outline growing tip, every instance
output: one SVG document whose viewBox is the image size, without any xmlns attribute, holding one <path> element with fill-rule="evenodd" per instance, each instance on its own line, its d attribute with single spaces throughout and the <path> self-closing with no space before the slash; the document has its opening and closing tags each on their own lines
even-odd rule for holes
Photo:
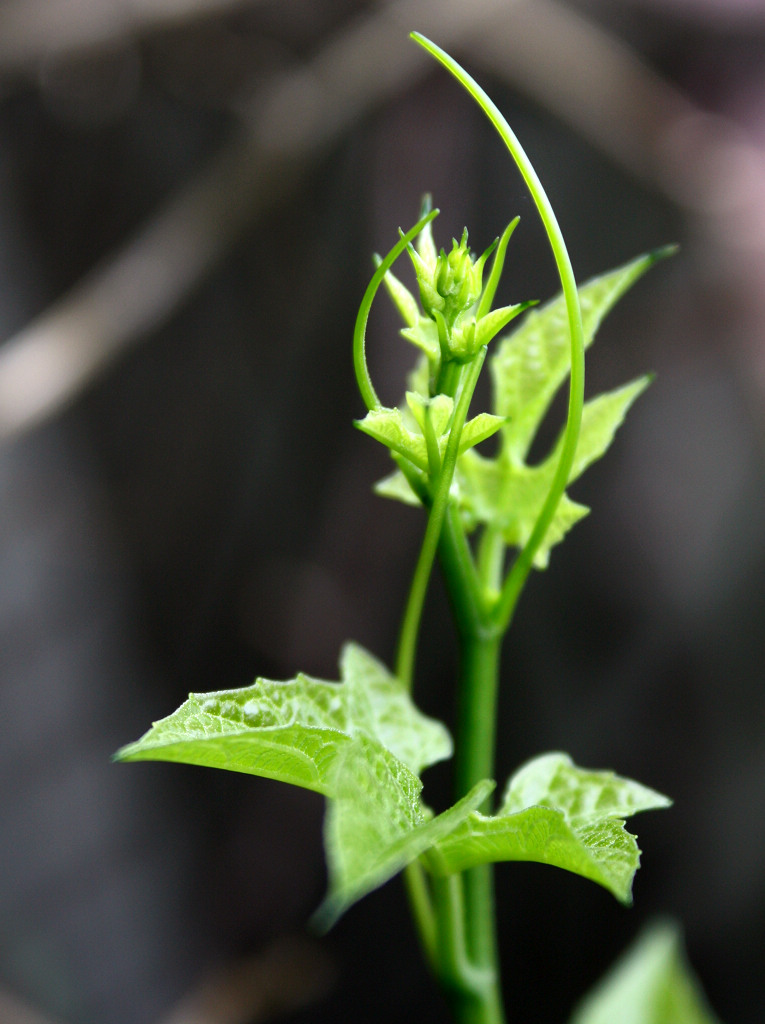
<svg viewBox="0 0 765 1024">
<path fill-rule="evenodd" d="M 441 55 L 446 56 L 445 52 L 436 44 L 426 36 L 417 31 L 412 31 L 410 34 L 410 38 L 434 56 L 441 59 Z"/>
<path fill-rule="evenodd" d="M 675 254 L 680 248 L 679 244 L 669 244 L 650 251 L 648 254 L 652 264 Z"/>
</svg>

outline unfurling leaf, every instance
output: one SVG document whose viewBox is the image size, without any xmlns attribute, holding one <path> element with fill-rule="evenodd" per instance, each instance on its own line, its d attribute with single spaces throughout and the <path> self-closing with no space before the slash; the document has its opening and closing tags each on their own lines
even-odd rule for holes
<svg viewBox="0 0 765 1024">
<path fill-rule="evenodd" d="M 369 411 L 363 420 L 355 421 L 357 428 L 382 443 L 392 451 L 407 458 L 413 465 L 422 470 L 427 470 L 428 464 L 426 442 L 422 433 L 416 433 L 408 428 L 399 409 L 384 408 Z"/>
<path fill-rule="evenodd" d="M 454 404 L 452 399 L 444 395 L 438 395 L 429 400 L 413 392 L 407 392 L 407 410 L 383 408 L 369 411 L 363 420 L 355 421 L 357 428 L 382 443 L 394 453 L 407 459 L 416 469 L 426 473 L 429 468 L 427 444 L 424 434 L 426 416 L 428 416 L 436 438 L 439 456 L 443 457 L 449 439 L 449 423 Z M 481 413 L 463 425 L 458 451 L 463 453 L 495 434 L 504 426 L 506 420 L 488 413 Z M 410 429 L 404 414 L 416 429 Z"/>
<path fill-rule="evenodd" d="M 328 805 L 325 826 L 325 846 L 330 884 L 329 894 L 313 919 L 318 929 L 325 930 L 356 901 L 394 876 L 462 822 L 486 797 L 495 786 L 490 780 L 479 783 L 464 799 L 434 818 L 420 800 L 422 784 L 403 764 L 377 745 L 363 741 L 346 749 L 336 765 L 337 781 L 334 798 Z"/>
<path fill-rule="evenodd" d="M 577 768 L 566 754 L 552 753 L 537 758 L 525 765 L 510 780 L 501 806 L 495 817 L 474 812 L 450 834 L 438 843 L 428 856 L 428 863 L 434 874 L 445 875 L 486 863 L 505 861 L 530 861 L 553 865 L 583 876 L 607 888 L 616 898 L 625 903 L 631 902 L 632 881 L 639 864 L 639 851 L 635 838 L 624 829 L 624 818 L 645 810 L 667 807 L 671 802 L 659 793 L 609 772 L 594 772 Z"/>
</svg>

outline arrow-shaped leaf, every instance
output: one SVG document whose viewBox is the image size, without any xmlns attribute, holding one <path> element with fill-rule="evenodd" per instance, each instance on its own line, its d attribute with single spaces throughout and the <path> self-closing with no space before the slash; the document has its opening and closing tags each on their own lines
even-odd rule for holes
<svg viewBox="0 0 765 1024">
<path fill-rule="evenodd" d="M 544 461 L 536 466 L 529 466 L 519 460 L 510 458 L 504 446 L 497 458 L 487 459 L 472 451 L 459 460 L 456 473 L 455 496 L 467 527 L 471 529 L 480 523 L 498 527 L 509 546 L 521 548 L 529 538 L 552 482 L 559 456 L 559 443 Z M 650 378 L 642 377 L 634 382 L 595 398 L 585 404 L 576 456 L 569 479 L 573 481 L 594 461 L 601 457 L 610 445 L 630 406 L 648 385 Z M 564 493 L 542 544 L 536 554 L 534 562 L 537 568 L 546 568 L 551 548 L 561 541 L 570 528 L 588 513 L 587 507 L 573 501 Z"/>
<path fill-rule="evenodd" d="M 402 684 L 378 661 L 357 645 L 346 645 L 341 661 L 342 684 L 327 682 L 301 674 L 287 683 L 260 679 L 252 687 L 193 695 L 174 713 L 155 724 L 140 740 L 121 749 L 115 757 L 122 761 L 159 760 L 222 768 L 284 781 L 331 796 L 336 782 L 335 763 L 343 748 L 363 737 L 379 745 L 417 774 L 427 765 L 451 756 L 452 743 L 444 725 L 419 713 Z"/>
<path fill-rule="evenodd" d="M 670 801 L 659 793 L 609 772 L 585 771 L 575 766 L 566 754 L 554 753 L 541 756 L 530 762 L 511 778 L 501 807 L 496 817 L 474 812 L 449 835 L 439 842 L 427 859 L 434 873 L 442 875 L 460 871 L 481 864 L 502 861 L 531 861 L 553 865 L 583 876 L 603 886 L 624 903 L 631 903 L 631 888 L 640 853 L 635 838 L 624 829 L 624 818 L 640 811 L 669 806 Z"/>
<path fill-rule="evenodd" d="M 495 350 L 490 364 L 494 386 L 494 413 L 509 418 L 505 432 L 505 444 L 509 455 L 524 460 L 534 436 L 554 396 L 568 375 L 570 366 L 569 333 L 564 297 L 559 295 L 541 308 L 529 311 L 516 329 L 502 340 Z M 582 312 L 585 346 L 590 346 L 604 317 L 631 285 L 659 259 L 668 253 L 666 249 L 640 257 L 610 272 L 591 279 L 578 289 Z"/>
</svg>

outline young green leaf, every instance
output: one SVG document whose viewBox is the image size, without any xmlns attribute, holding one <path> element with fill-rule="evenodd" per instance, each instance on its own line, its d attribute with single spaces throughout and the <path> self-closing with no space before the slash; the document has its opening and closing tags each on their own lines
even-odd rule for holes
<svg viewBox="0 0 765 1024">
<path fill-rule="evenodd" d="M 428 418 L 436 437 L 440 436 L 447 428 L 454 409 L 454 400 L 449 396 L 442 394 L 429 398 L 425 397 L 418 392 L 408 391 L 405 396 L 406 402 L 409 409 L 420 429 L 421 433 L 425 433 Z"/>
<path fill-rule="evenodd" d="M 337 777 L 334 766 L 344 748 L 362 738 L 378 744 L 416 775 L 426 766 L 450 757 L 453 743 L 444 725 L 419 713 L 400 681 L 359 645 L 348 644 L 342 653 L 340 684 L 318 680 L 302 674 L 287 683 L 260 679 L 252 687 L 193 695 L 174 713 L 155 724 L 140 740 L 119 750 L 115 758 L 122 761 L 161 760 L 229 769 L 286 782 L 333 796 Z"/>
<path fill-rule="evenodd" d="M 476 417 L 466 422 L 460 438 L 459 451 L 462 454 L 493 435 L 503 427 L 506 421 L 502 418 L 489 413 L 479 413 Z"/>
<path fill-rule="evenodd" d="M 500 457 L 488 459 L 471 450 L 458 461 L 454 493 L 466 529 L 473 529 L 478 523 L 497 527 L 507 545 L 522 548 L 533 530 L 541 507 L 548 493 L 555 470 L 555 463 L 551 458 L 539 467 L 515 466 Z M 574 502 L 564 494 L 559 503 L 552 521 L 534 558 L 536 568 L 546 568 L 550 549 L 564 537 L 566 532 L 590 511 L 584 506 Z"/>
<path fill-rule="evenodd" d="M 427 471 L 429 466 L 426 440 L 422 433 L 417 433 L 408 427 L 401 409 L 383 408 L 369 411 L 363 420 L 355 421 L 357 428 L 382 443 L 393 452 L 409 460 L 413 466 L 422 471 Z M 439 395 L 432 399 L 424 399 L 418 393 L 408 392 L 407 398 L 412 417 L 421 431 L 425 424 L 420 415 L 428 406 L 432 409 L 433 423 L 440 456 L 443 457 L 448 441 L 448 430 L 453 401 L 445 395 Z M 497 433 L 506 422 L 503 418 L 487 413 L 480 413 L 464 425 L 460 438 L 459 450 L 461 454 Z"/>
<path fill-rule="evenodd" d="M 530 467 L 525 461 L 531 442 L 553 398 L 569 372 L 570 358 L 566 306 L 562 294 L 538 310 L 529 312 L 518 328 L 501 340 L 490 360 L 494 391 L 494 429 L 500 428 L 500 452 L 489 459 L 472 450 L 476 441 L 461 446 L 452 491 L 466 529 L 471 530 L 482 524 L 498 531 L 507 546 L 522 549 L 530 537 L 551 487 L 560 456 L 561 439 L 543 461 Z M 607 451 L 629 408 L 651 381 L 647 376 L 585 402 L 576 453 L 569 477 L 571 483 Z M 592 279 L 580 288 L 585 344 L 589 347 L 603 318 L 616 302 L 654 263 L 672 251 L 667 249 L 644 255 L 611 272 Z M 547 566 L 551 549 L 562 540 L 570 528 L 590 511 L 564 493 L 532 563 L 540 570 Z M 402 473 L 397 472 L 376 484 L 376 493 L 413 505 L 421 503 Z M 419 366 L 418 386 L 425 384 L 427 361 Z M 418 465 L 423 466 L 424 449 L 417 449 Z"/>
<path fill-rule="evenodd" d="M 420 315 L 415 323 L 400 330 L 400 335 L 421 350 L 428 358 L 430 365 L 435 366 L 440 359 L 441 353 L 437 326 L 434 320 Z"/>
<path fill-rule="evenodd" d="M 492 460 L 471 451 L 459 461 L 456 473 L 455 496 L 466 526 L 471 529 L 480 524 L 491 525 L 500 531 L 507 545 L 522 548 L 533 530 L 541 506 L 548 492 L 558 463 L 561 442 L 560 439 L 547 458 L 535 467 L 507 457 L 505 448 Z M 584 405 L 579 441 L 569 480 L 573 482 L 594 461 L 601 457 L 609 447 L 630 406 L 649 384 L 651 378 L 644 377 L 588 402 Z M 587 507 L 573 501 L 564 494 L 534 560 L 535 567 L 547 567 L 550 549 L 562 540 L 568 530 L 590 511 Z"/>
<path fill-rule="evenodd" d="M 570 1024 L 659 1024 L 720 1024 L 709 1007 L 700 985 L 686 961 L 679 928 L 671 922 L 662 922 L 649 927 L 580 1004 L 571 1019 Z"/>
<path fill-rule="evenodd" d="M 422 502 L 412 488 L 401 470 L 397 470 L 378 481 L 374 486 L 374 492 L 380 496 L 392 499 L 414 507 L 422 506 Z"/>
<path fill-rule="evenodd" d="M 427 470 L 428 464 L 426 442 L 422 433 L 415 433 L 406 426 L 400 409 L 381 408 L 369 411 L 363 420 L 354 421 L 357 428 L 382 443 L 392 451 L 406 458 L 421 470 Z"/>
<path fill-rule="evenodd" d="M 385 275 L 383 283 L 390 297 L 408 328 L 413 327 L 422 317 L 418 302 L 410 290 L 389 270 Z M 376 256 L 375 261 L 376 265 L 382 262 L 381 258 Z"/>
<path fill-rule="evenodd" d="M 510 780 L 501 807 L 495 817 L 473 812 L 466 821 L 438 843 L 427 858 L 431 871 L 442 876 L 482 864 L 501 861 L 531 861 L 553 865 L 583 876 L 605 887 L 623 903 L 630 903 L 632 881 L 639 864 L 639 851 L 635 838 L 624 829 L 624 818 L 641 811 L 670 806 L 666 797 L 633 781 L 605 772 L 586 771 L 575 766 L 566 754 L 554 753 L 538 757 L 521 768 Z"/>
<path fill-rule="evenodd" d="M 517 460 L 525 459 L 534 436 L 553 398 L 569 373 L 569 339 L 564 298 L 559 295 L 541 308 L 528 312 L 517 328 L 499 343 L 490 362 L 494 391 L 494 413 L 509 418 L 503 440 L 508 457 Z M 579 288 L 585 346 L 590 346 L 603 319 L 618 300 L 667 250 L 661 250 L 640 257 L 610 272 L 592 279 Z"/>
</svg>

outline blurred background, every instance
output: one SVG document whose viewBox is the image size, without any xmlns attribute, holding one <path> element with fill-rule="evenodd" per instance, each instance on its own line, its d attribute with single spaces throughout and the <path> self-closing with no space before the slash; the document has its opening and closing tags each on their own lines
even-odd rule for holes
<svg viewBox="0 0 765 1024">
<path fill-rule="evenodd" d="M 350 425 L 364 411 L 353 382 L 349 340 L 374 251 L 386 251 L 416 217 L 425 190 L 441 209 L 436 238 L 443 246 L 466 225 L 479 253 L 518 214 L 501 300 L 545 299 L 557 290 L 554 269 L 531 202 L 501 145 L 457 86 L 405 37 L 417 27 L 453 53 L 483 82 L 524 143 L 555 205 L 581 281 L 660 244 L 680 242 L 680 254 L 649 272 L 606 321 L 588 364 L 591 395 L 650 369 L 658 375 L 605 458 L 574 486 L 573 496 L 594 509 L 528 586 L 505 653 L 499 779 L 540 751 L 565 748 L 581 765 L 614 769 L 674 796 L 674 809 L 635 821 L 645 855 L 630 912 L 590 883 L 538 865 L 505 865 L 497 870 L 505 979 L 512 1021 L 558 1022 L 650 918 L 664 913 L 682 921 L 690 957 L 721 1020 L 736 1024 L 763 1020 L 762 950 L 765 946 L 765 463 L 765 0 L 3 0 L 0 4 L 0 700 L 0 1019 L 5 1024 L 247 1024 L 279 1018 L 298 1024 L 339 1020 L 443 1022 L 446 1010 L 419 961 L 399 881 L 365 899 L 320 943 L 305 928 L 325 889 L 319 797 L 262 780 L 165 764 L 111 765 L 110 755 L 196 691 L 309 673 L 334 679 L 341 642 L 352 637 L 389 662 L 423 520 L 416 512 L 373 497 L 370 485 L 389 469 L 383 451 Z M 417 696 L 424 709 L 452 721 L 453 646 L 438 582 L 427 611 Z M 383 300 L 372 313 L 369 354 L 383 400 L 396 403 L 412 356 Z M 427 776 L 425 798 L 438 808 L 448 801 L 448 765 Z"/>
</svg>

